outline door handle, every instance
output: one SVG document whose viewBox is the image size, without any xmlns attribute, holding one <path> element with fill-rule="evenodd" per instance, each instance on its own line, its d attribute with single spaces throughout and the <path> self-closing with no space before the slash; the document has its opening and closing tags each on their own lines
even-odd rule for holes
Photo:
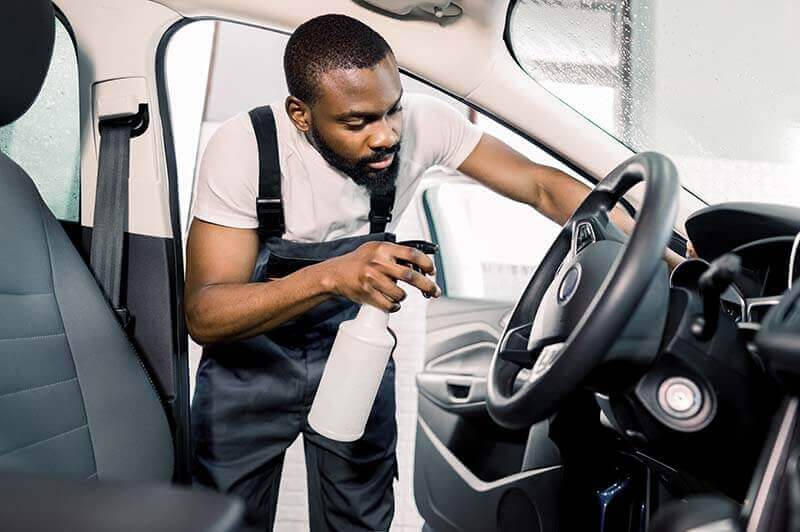
<svg viewBox="0 0 800 532">
<path fill-rule="evenodd" d="M 421 393 L 445 408 L 457 410 L 463 410 L 464 407 L 468 407 L 485 404 L 487 391 L 487 378 L 468 375 L 463 375 L 436 373 L 419 373 L 417 377 L 417 384 Z"/>
<path fill-rule="evenodd" d="M 470 402 L 471 397 L 473 394 L 473 385 L 480 379 L 470 376 L 448 375 L 445 378 L 445 383 L 447 390 L 449 400 L 453 403 L 463 403 Z"/>
</svg>

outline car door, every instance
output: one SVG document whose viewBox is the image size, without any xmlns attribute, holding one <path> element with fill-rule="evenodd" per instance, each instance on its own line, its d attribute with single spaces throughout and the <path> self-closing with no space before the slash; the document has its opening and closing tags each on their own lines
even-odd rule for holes
<svg viewBox="0 0 800 532">
<path fill-rule="evenodd" d="M 437 183 L 423 191 L 422 202 L 431 237 L 441 248 L 436 258 L 437 278 L 444 295 L 427 306 L 426 351 L 422 371 L 417 375 L 418 407 L 414 473 L 414 496 L 419 511 L 426 523 L 426 531 L 550 530 L 556 529 L 556 495 L 561 475 L 558 451 L 547 438 L 547 424 L 533 426 L 531 430 L 513 431 L 502 428 L 489 417 L 486 407 L 487 375 L 493 351 L 513 305 L 556 234 L 559 227 L 529 207 L 510 201 L 467 179 Z"/>
</svg>

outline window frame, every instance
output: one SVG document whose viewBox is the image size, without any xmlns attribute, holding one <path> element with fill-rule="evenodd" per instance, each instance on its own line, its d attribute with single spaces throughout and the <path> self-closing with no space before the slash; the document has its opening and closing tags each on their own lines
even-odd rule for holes
<svg viewBox="0 0 800 532">
<path fill-rule="evenodd" d="M 78 112 L 78 134 L 79 138 L 78 161 L 77 192 L 78 196 L 77 207 L 77 220 L 58 220 L 62 223 L 68 223 L 80 226 L 82 218 L 82 200 L 83 184 L 82 153 L 82 138 L 83 134 L 82 123 L 82 119 L 84 111 L 82 104 L 81 92 L 83 87 L 82 85 L 80 57 L 77 41 L 74 31 L 71 24 L 65 15 L 54 2 L 53 6 L 56 19 L 61 22 L 71 40 L 75 54 L 77 74 Z"/>
</svg>

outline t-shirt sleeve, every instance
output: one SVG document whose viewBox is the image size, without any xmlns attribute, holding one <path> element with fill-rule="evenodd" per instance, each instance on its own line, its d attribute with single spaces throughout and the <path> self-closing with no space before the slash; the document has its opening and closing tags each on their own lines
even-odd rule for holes
<svg viewBox="0 0 800 532">
<path fill-rule="evenodd" d="M 209 140 L 201 158 L 193 209 L 193 216 L 203 221 L 234 228 L 253 229 L 258 227 L 255 202 L 257 195 L 258 169 L 258 155 L 256 139 L 247 114 L 239 115 L 224 123 L 215 131 Z"/>
<path fill-rule="evenodd" d="M 482 130 L 469 121 L 466 116 L 453 106 L 431 96 L 423 95 L 417 95 L 417 103 L 422 125 L 422 136 L 424 140 L 422 149 L 428 152 L 432 166 L 439 165 L 454 169 L 458 168 L 476 147 L 482 135 Z"/>
</svg>

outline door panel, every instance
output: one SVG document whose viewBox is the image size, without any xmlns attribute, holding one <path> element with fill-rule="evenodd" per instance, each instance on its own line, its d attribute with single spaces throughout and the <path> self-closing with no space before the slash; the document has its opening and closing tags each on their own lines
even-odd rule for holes
<svg viewBox="0 0 800 532">
<path fill-rule="evenodd" d="M 427 528 L 436 532 L 453 531 L 535 531 L 556 530 L 557 490 L 553 489 L 560 482 L 561 470 L 560 466 L 547 467 L 508 475 L 495 481 L 487 482 L 479 478 L 448 449 L 422 418 L 418 420 L 416 447 L 417 464 L 424 463 L 425 467 L 415 469 L 414 488 L 418 509 L 426 521 Z"/>
<path fill-rule="evenodd" d="M 511 308 L 510 303 L 444 297 L 430 303 L 428 309 L 425 366 L 417 378 L 419 406 L 415 454 L 414 490 L 417 506 L 429 529 L 437 531 L 474 531 L 557 530 L 557 495 L 561 477 L 560 461 L 546 435 L 547 427 L 535 426 L 532 430 L 512 431 L 502 428 L 491 420 L 486 409 L 487 374 L 494 349 Z M 547 448 L 551 459 L 545 462 L 532 459 L 534 448 Z"/>
</svg>

